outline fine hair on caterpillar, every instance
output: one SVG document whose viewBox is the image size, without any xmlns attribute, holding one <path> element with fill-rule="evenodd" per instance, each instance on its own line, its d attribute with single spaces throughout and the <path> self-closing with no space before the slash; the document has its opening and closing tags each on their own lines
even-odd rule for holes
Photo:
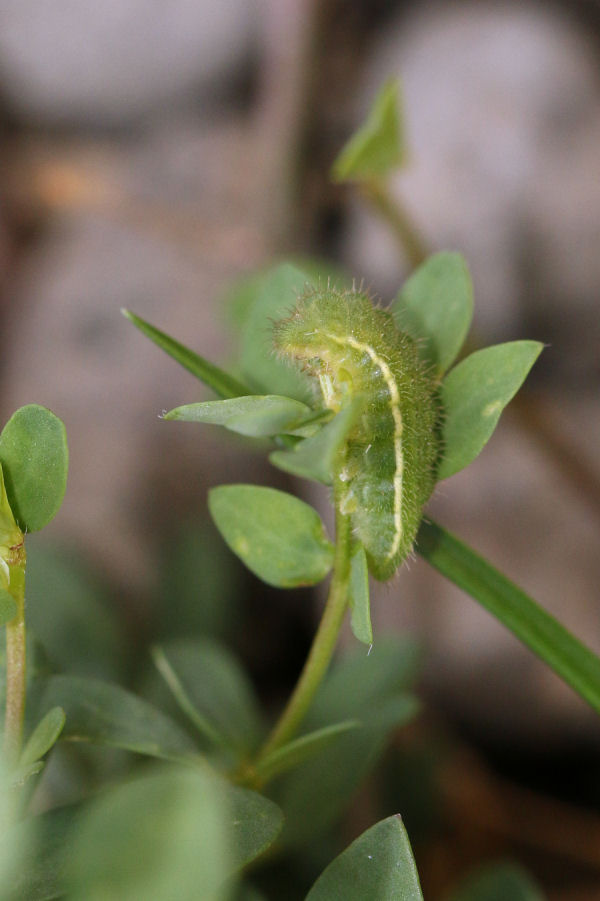
<svg viewBox="0 0 600 901">
<path fill-rule="evenodd" d="M 373 305 L 368 295 L 361 291 L 340 292 L 328 286 L 311 291 L 300 299 L 288 318 L 274 325 L 274 344 L 278 352 L 296 363 L 313 378 L 323 407 L 337 412 L 354 398 L 360 397 L 363 405 L 348 435 L 339 460 L 337 502 L 341 511 L 351 516 L 354 532 L 365 548 L 371 572 L 380 580 L 388 580 L 411 551 L 423 509 L 435 485 L 435 465 L 439 454 L 437 384 L 435 374 L 420 360 L 416 340 L 398 328 L 391 313 Z"/>
</svg>

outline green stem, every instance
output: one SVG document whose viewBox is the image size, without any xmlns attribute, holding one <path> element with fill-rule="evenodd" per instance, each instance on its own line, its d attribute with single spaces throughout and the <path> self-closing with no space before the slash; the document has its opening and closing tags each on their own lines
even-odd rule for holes
<svg viewBox="0 0 600 901">
<path fill-rule="evenodd" d="M 340 513 L 336 507 L 336 544 L 333 573 L 325 609 L 309 654 L 298 682 L 283 712 L 259 755 L 259 760 L 285 744 L 294 736 L 307 712 L 317 690 L 321 683 L 333 655 L 348 602 L 348 587 L 350 572 L 350 549 L 351 539 L 350 518 Z"/>
<path fill-rule="evenodd" d="M 25 619 L 25 553 L 23 547 L 20 561 L 13 565 L 9 565 L 10 577 L 9 591 L 17 605 L 17 615 L 6 625 L 6 698 L 4 744 L 4 754 L 9 766 L 16 764 L 21 750 L 26 693 L 26 642 Z"/>
<path fill-rule="evenodd" d="M 362 194 L 379 215 L 389 224 L 412 268 L 415 268 L 425 261 L 429 252 L 425 241 L 414 222 L 406 210 L 397 199 L 393 199 L 386 183 L 376 179 L 372 179 L 361 185 Z"/>
</svg>

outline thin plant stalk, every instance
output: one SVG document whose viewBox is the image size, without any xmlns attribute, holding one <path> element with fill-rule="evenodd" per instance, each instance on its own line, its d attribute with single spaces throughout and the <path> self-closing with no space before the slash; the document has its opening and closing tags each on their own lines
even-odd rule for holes
<svg viewBox="0 0 600 901">
<path fill-rule="evenodd" d="M 26 639 L 25 616 L 25 550 L 22 544 L 15 554 L 15 563 L 9 564 L 10 582 L 9 590 L 17 606 L 17 614 L 6 626 L 6 698 L 4 744 L 5 759 L 11 765 L 17 762 L 21 749 L 26 695 Z"/>
<path fill-rule="evenodd" d="M 375 179 L 371 179 L 361 184 L 361 192 L 367 201 L 379 215 L 383 219 L 388 223 L 411 267 L 415 268 L 424 262 L 428 255 L 428 249 L 427 244 L 408 212 L 400 202 L 393 196 L 384 182 Z"/>
<path fill-rule="evenodd" d="M 259 755 L 259 760 L 285 744 L 294 737 L 309 708 L 327 670 L 335 649 L 348 603 L 348 594 L 350 571 L 351 528 L 349 516 L 340 513 L 336 505 L 336 542 L 333 572 L 326 606 L 309 654 L 298 682 L 284 710 Z"/>
</svg>

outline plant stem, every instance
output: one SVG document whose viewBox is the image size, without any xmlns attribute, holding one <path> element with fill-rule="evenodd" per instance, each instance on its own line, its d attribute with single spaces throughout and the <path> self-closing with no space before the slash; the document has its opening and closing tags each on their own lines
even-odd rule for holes
<svg viewBox="0 0 600 901">
<path fill-rule="evenodd" d="M 376 211 L 390 226 L 400 245 L 402 252 L 407 258 L 411 268 L 415 268 L 425 261 L 428 255 L 427 244 L 405 208 L 396 198 L 392 198 L 390 191 L 385 183 L 376 179 L 372 179 L 360 186 L 364 197 Z"/>
<path fill-rule="evenodd" d="M 25 619 L 25 552 L 22 546 L 18 562 L 9 566 L 10 576 L 10 593 L 17 604 L 17 615 L 6 625 L 6 698 L 4 744 L 5 759 L 10 767 L 17 763 L 21 748 L 26 694 L 26 642 Z"/>
<path fill-rule="evenodd" d="M 350 518 L 338 511 L 336 506 L 336 542 L 333 573 L 325 609 L 310 651 L 299 680 L 283 712 L 259 755 L 259 760 L 286 743 L 294 736 L 304 717 L 324 676 L 333 655 L 348 602 L 348 587 L 350 571 L 350 541 L 351 537 Z"/>
</svg>

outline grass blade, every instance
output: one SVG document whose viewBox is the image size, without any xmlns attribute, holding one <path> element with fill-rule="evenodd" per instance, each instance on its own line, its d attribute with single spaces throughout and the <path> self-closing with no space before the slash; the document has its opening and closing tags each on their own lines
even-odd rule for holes
<svg viewBox="0 0 600 901">
<path fill-rule="evenodd" d="M 422 523 L 417 539 L 416 548 L 420 555 L 451 581 L 468 593 L 508 628 L 598 712 L 600 712 L 600 658 L 568 631 L 553 617 L 517 586 L 482 557 L 441 526 L 430 521 Z"/>
</svg>

